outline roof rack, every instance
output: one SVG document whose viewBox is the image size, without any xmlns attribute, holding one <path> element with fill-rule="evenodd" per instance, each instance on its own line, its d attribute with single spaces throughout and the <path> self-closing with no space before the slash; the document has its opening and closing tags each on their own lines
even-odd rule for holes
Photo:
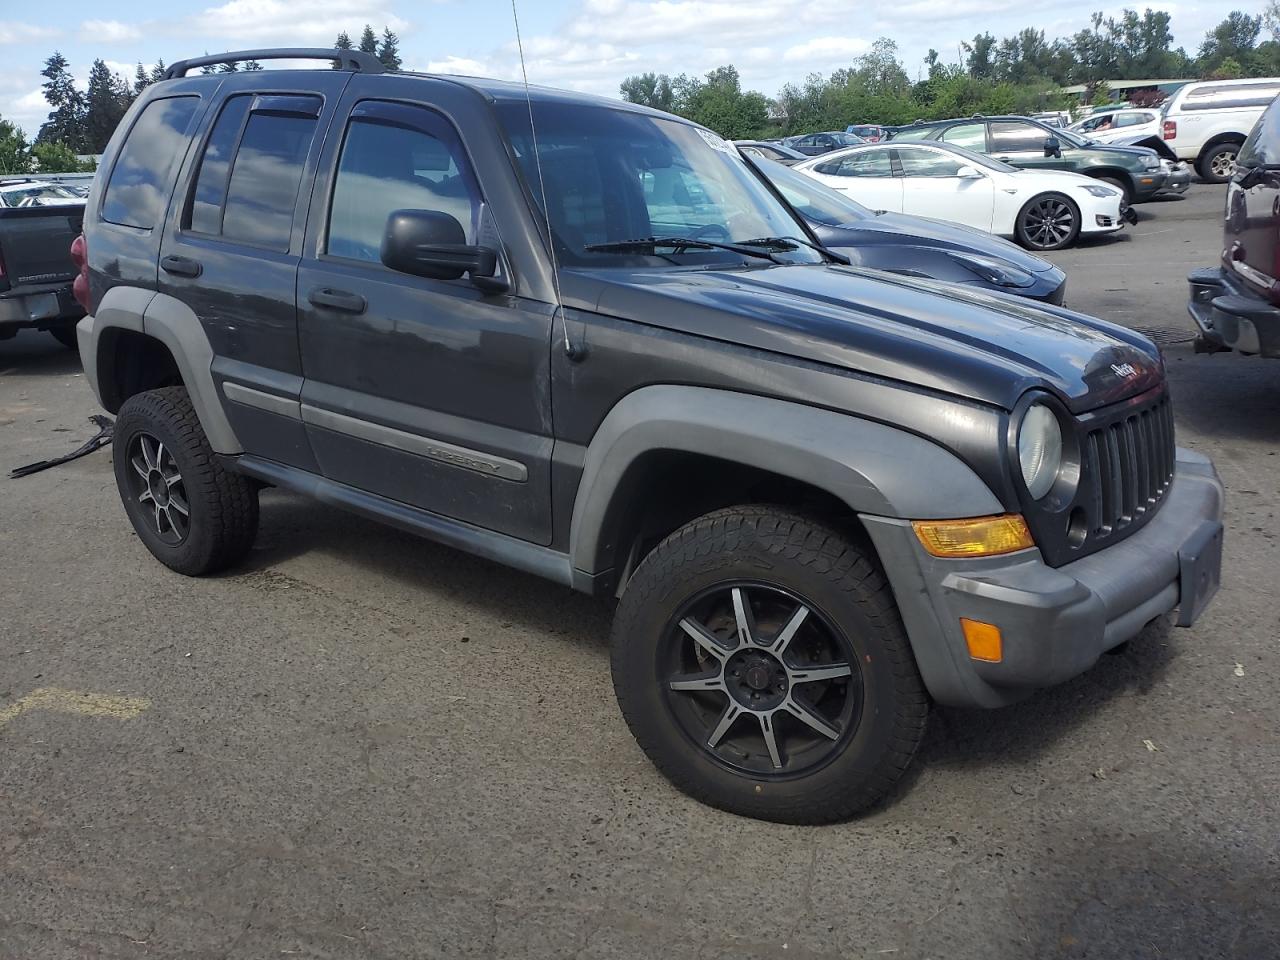
<svg viewBox="0 0 1280 960">
<path fill-rule="evenodd" d="M 386 72 L 381 62 L 371 54 L 356 50 L 316 48 L 270 48 L 201 56 L 175 62 L 167 68 L 163 80 L 185 77 L 189 70 L 199 67 L 249 61 L 292 59 L 325 60 L 339 63 L 340 69 L 366 73 L 381 73 Z"/>
</svg>

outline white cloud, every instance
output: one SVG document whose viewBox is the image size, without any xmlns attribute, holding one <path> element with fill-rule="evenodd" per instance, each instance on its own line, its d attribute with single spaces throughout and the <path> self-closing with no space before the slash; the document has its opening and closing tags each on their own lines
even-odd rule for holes
<svg viewBox="0 0 1280 960">
<path fill-rule="evenodd" d="M 61 31 L 55 27 L 41 26 L 15 21 L 0 21 L 0 44 L 15 44 L 50 39 L 60 36 Z"/>
<path fill-rule="evenodd" d="M 495 76 L 494 72 L 488 63 L 474 59 L 452 56 L 448 56 L 440 60 L 429 61 L 424 72 L 468 76 Z"/>
<path fill-rule="evenodd" d="M 142 37 L 142 29 L 137 25 L 124 23 L 117 20 L 86 20 L 81 25 L 79 33 L 81 40 L 90 43 L 120 43 L 136 41 Z"/>
<path fill-rule="evenodd" d="M 403 34 L 411 28 L 410 22 L 396 15 L 390 8 L 390 3 L 377 0 L 313 0 L 302 12 L 297 4 L 283 0 L 230 0 L 219 6 L 207 8 L 193 18 L 193 28 L 207 36 L 234 41 L 270 42 L 285 46 L 319 42 L 327 47 L 339 33 L 345 31 L 356 41 L 365 23 L 385 25 L 398 34 Z"/>
<path fill-rule="evenodd" d="M 788 62 L 820 60 L 826 62 L 836 59 L 843 60 L 850 60 L 866 52 L 870 47 L 870 43 L 865 38 L 843 37 L 823 37 L 789 47 L 783 52 L 783 60 Z"/>
</svg>

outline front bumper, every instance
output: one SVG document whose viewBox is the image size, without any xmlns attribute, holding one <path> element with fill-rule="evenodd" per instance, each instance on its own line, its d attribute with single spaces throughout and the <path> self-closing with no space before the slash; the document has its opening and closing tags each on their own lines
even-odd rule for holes
<svg viewBox="0 0 1280 960">
<path fill-rule="evenodd" d="M 1192 180 L 1192 173 L 1190 167 L 1180 162 L 1166 170 L 1167 178 L 1164 186 L 1161 191 L 1164 195 L 1179 195 L 1185 193 L 1190 187 Z"/>
<path fill-rule="evenodd" d="M 1194 271 L 1187 277 L 1190 287 L 1188 310 L 1200 333 L 1197 350 L 1233 349 L 1246 354 L 1256 354 L 1266 357 L 1280 357 L 1280 309 L 1261 297 L 1225 268 L 1207 268 Z"/>
<path fill-rule="evenodd" d="M 1141 203 L 1152 199 L 1164 190 L 1169 176 L 1162 168 L 1153 171 L 1145 170 L 1132 175 L 1133 187 L 1131 199 L 1133 203 Z"/>
<path fill-rule="evenodd" d="M 932 557 L 920 545 L 908 520 L 862 517 L 889 576 L 923 678 L 934 700 L 948 705 L 994 707 L 1011 703 L 1040 688 L 1062 682 L 1090 668 L 1104 652 L 1137 635 L 1148 622 L 1181 606 L 1179 625 L 1189 625 L 1217 588 L 1221 553 L 1223 488 L 1211 463 L 1197 453 L 1179 449 L 1174 482 L 1158 514 L 1131 536 L 1095 554 L 1057 568 L 1046 566 L 1037 550 L 975 560 L 948 560 Z M 997 625 L 1004 639 L 1001 662 L 971 660 L 960 625 L 961 617 Z"/>
</svg>

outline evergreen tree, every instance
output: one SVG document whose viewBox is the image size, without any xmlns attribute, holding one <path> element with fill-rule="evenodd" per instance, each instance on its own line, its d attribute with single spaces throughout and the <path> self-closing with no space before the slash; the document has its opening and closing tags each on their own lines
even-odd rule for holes
<svg viewBox="0 0 1280 960">
<path fill-rule="evenodd" d="M 167 68 L 163 60 L 160 58 L 150 72 L 149 79 L 152 83 L 157 82 L 163 79 Z"/>
<path fill-rule="evenodd" d="M 84 131 L 85 109 L 84 98 L 76 88 L 66 58 L 56 51 L 46 61 L 41 73 L 46 79 L 42 87 L 45 98 L 51 108 L 48 119 L 41 127 L 36 141 L 41 143 L 60 142 L 74 149 L 79 149 L 85 140 Z"/>
<path fill-rule="evenodd" d="M 96 59 L 89 75 L 87 95 L 85 99 L 84 141 L 79 147 L 90 153 L 102 153 L 129 105 L 121 89 L 122 81 L 118 81 L 102 59 Z M 76 145 L 67 139 L 67 145 L 77 149 Z"/>
<path fill-rule="evenodd" d="M 225 74 L 230 73 L 239 72 L 240 68 L 239 64 L 234 61 L 219 64 L 217 72 Z"/>
<path fill-rule="evenodd" d="M 261 63 L 255 60 L 249 60 L 244 62 L 243 70 L 247 72 L 253 72 L 260 71 L 264 69 Z"/>
<path fill-rule="evenodd" d="M 138 62 L 135 73 L 132 91 L 135 98 L 140 95 L 152 81 L 152 78 L 144 68 L 141 62 Z"/>
<path fill-rule="evenodd" d="M 358 49 L 362 52 L 377 55 L 378 41 L 376 35 L 370 25 L 366 24 L 362 33 Z"/>
<path fill-rule="evenodd" d="M 344 50 L 350 50 L 354 48 L 349 34 L 344 30 L 338 36 L 333 45 L 335 49 Z M 335 60 L 332 64 L 332 68 L 336 70 L 341 68 L 341 63 Z"/>
<path fill-rule="evenodd" d="M 398 52 L 398 36 L 388 28 L 384 28 L 383 36 L 376 53 L 385 70 L 389 72 L 400 72 L 402 61 Z"/>
</svg>

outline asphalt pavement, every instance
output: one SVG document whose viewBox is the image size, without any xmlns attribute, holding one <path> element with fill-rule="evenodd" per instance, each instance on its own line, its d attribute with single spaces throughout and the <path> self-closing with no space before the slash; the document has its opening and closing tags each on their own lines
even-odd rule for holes
<svg viewBox="0 0 1280 960">
<path fill-rule="evenodd" d="M 1223 188 L 1196 184 L 1186 199 L 1142 206 L 1136 228 L 1052 257 L 1069 272 L 1068 306 L 1140 328 L 1165 344 L 1181 443 L 1213 457 L 1229 492 L 1223 588 L 1205 617 L 1190 631 L 1161 622 L 1082 677 L 998 712 L 937 709 L 914 770 L 885 807 L 846 825 L 804 829 L 754 822 L 700 806 L 669 787 L 635 746 L 613 702 L 606 654 L 611 605 L 276 491 L 264 492 L 261 531 L 248 564 L 221 577 L 188 580 L 158 565 L 131 532 L 115 492 L 108 449 L 29 478 L 0 483 L 0 959 L 556 957 L 695 958 L 1280 958 L 1280 563 L 1276 518 L 1280 472 L 1280 361 L 1192 353 L 1184 276 L 1219 250 Z M 94 401 L 76 358 L 44 334 L 0 342 L 0 471 L 70 450 L 93 433 Z"/>
</svg>

